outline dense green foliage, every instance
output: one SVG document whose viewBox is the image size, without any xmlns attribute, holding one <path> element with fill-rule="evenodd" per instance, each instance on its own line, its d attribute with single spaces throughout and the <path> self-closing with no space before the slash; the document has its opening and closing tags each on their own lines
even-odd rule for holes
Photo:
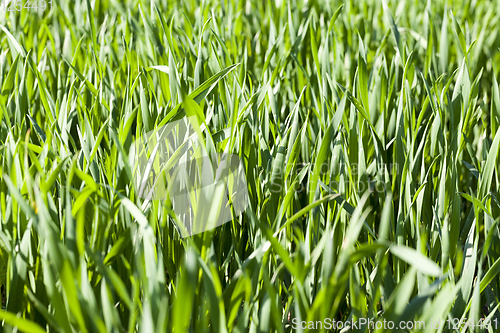
<svg viewBox="0 0 500 333">
<path fill-rule="evenodd" d="M 499 188 L 500 98 L 498 81 L 500 66 L 500 1 L 473 0 L 449 1 L 337 1 L 176 1 L 61 0 L 45 11 L 7 12 L 0 17 L 0 283 L 1 289 L 0 332 L 93 332 L 290 332 L 294 317 L 300 321 L 363 318 L 400 320 L 497 319 L 500 296 L 500 197 Z M 248 183 L 249 207 L 223 226 L 183 239 L 174 224 L 175 215 L 168 201 L 145 201 L 138 197 L 133 177 L 135 166 L 129 156 L 131 144 L 147 132 L 189 114 L 198 116 L 208 148 L 238 154 L 243 162 Z M 437 331 L 428 325 L 424 331 Z"/>
</svg>

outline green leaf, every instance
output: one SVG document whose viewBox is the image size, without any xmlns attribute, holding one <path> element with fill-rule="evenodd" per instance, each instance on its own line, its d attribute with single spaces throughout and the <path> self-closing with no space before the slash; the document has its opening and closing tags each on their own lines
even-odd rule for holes
<svg viewBox="0 0 500 333">
<path fill-rule="evenodd" d="M 440 267 L 433 261 L 424 255 L 420 252 L 414 249 L 401 245 L 394 245 L 390 247 L 391 253 L 395 255 L 395 256 L 411 265 L 420 272 L 427 275 L 437 277 L 442 275 L 442 271 Z"/>
<path fill-rule="evenodd" d="M 0 310 L 0 319 L 4 320 L 5 322 L 23 332 L 30 333 L 43 333 L 46 331 L 39 326 L 39 325 L 32 321 L 21 317 L 19 317 L 14 314 L 7 312 L 3 310 Z"/>
<path fill-rule="evenodd" d="M 490 190 L 493 176 L 493 172 L 496 166 L 496 159 L 498 154 L 500 143 L 500 129 L 498 129 L 491 146 L 487 156 L 486 163 L 481 174 L 478 195 L 479 198 L 484 199 Z"/>
</svg>

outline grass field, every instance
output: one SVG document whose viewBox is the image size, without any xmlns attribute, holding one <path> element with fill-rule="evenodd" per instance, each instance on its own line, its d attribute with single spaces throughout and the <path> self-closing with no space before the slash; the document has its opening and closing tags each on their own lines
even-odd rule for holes
<svg viewBox="0 0 500 333">
<path fill-rule="evenodd" d="M 495 332 L 500 326 L 500 153 L 500 33 L 500 0 L 358 1 L 289 0 L 249 1 L 65 0 L 45 2 L 45 10 L 23 7 L 8 12 L 9 3 L 0 9 L 0 332 L 267 332 L 341 331 L 324 324 L 328 321 L 421 321 L 427 325 L 399 331 L 446 332 Z M 240 160 L 246 182 L 244 199 L 229 192 L 227 223 L 192 234 L 182 233 L 182 219 L 170 196 L 145 199 L 137 182 L 144 175 L 135 154 L 139 142 L 167 125 L 188 120 L 201 141 L 197 148 L 208 154 L 232 154 Z M 357 332 L 398 331 L 387 327 L 361 325 Z M 200 210 L 218 211 L 212 204 L 200 204 Z M 216 201 L 220 192 L 204 192 Z M 448 324 L 440 328 L 430 324 L 438 320 Z M 179 162 L 175 150 L 168 163 Z"/>
</svg>

